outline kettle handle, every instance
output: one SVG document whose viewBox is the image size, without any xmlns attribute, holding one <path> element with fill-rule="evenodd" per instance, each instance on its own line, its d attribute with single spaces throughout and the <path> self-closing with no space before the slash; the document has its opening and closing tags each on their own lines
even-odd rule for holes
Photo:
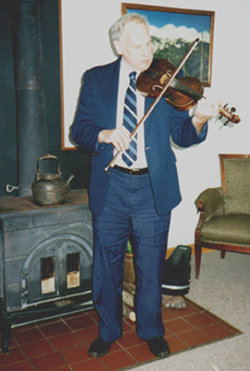
<svg viewBox="0 0 250 371">
<path fill-rule="evenodd" d="M 37 161 L 37 169 L 36 180 L 39 180 L 40 178 L 40 171 L 39 162 L 44 159 L 52 159 L 56 160 L 57 164 L 57 174 L 61 175 L 60 166 L 58 159 L 56 156 L 49 154 L 47 154 L 43 156 Z"/>
</svg>

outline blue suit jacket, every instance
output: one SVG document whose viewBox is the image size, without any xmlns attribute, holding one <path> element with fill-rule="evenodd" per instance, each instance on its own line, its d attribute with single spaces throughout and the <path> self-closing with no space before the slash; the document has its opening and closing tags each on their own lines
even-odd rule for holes
<svg viewBox="0 0 250 371">
<path fill-rule="evenodd" d="M 113 156 L 114 147 L 110 144 L 98 145 L 98 136 L 100 131 L 104 129 L 112 129 L 116 127 L 116 114 L 120 59 L 107 65 L 92 68 L 85 73 L 76 116 L 72 128 L 71 135 L 74 142 L 82 148 L 93 153 L 89 193 L 90 209 L 97 214 L 101 214 L 104 207 L 109 186 L 110 175 L 104 170 L 111 160 Z M 203 141 L 206 135 L 206 126 L 203 132 L 199 137 L 187 112 L 180 112 L 176 110 L 162 98 L 158 103 L 145 122 L 145 149 L 156 208 L 159 214 L 167 213 L 181 201 L 176 166 L 176 160 L 170 144 L 170 135 L 176 144 L 182 147 L 187 147 Z M 153 98 L 146 98 L 145 107 L 145 112 L 153 102 Z"/>
</svg>

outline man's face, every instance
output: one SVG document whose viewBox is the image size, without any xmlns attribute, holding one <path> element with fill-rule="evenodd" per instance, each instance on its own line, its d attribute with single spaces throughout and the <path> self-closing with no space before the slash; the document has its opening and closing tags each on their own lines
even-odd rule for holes
<svg viewBox="0 0 250 371">
<path fill-rule="evenodd" d="M 153 57 L 151 39 L 149 34 L 148 29 L 144 23 L 139 23 L 131 22 L 126 24 L 121 38 L 118 42 L 117 39 L 114 43 L 118 54 L 122 56 L 125 63 L 127 63 L 133 70 L 137 72 L 141 72 L 148 69 L 151 64 Z"/>
</svg>

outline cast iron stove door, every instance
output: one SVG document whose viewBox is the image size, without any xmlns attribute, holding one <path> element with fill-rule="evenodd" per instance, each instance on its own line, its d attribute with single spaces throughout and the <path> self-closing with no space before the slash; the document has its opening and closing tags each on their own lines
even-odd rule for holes
<svg viewBox="0 0 250 371">
<path fill-rule="evenodd" d="M 77 236 L 68 234 L 50 238 L 35 247 L 27 258 L 23 267 L 21 278 L 21 307 L 24 308 L 28 306 L 61 298 L 70 297 L 82 294 L 84 292 L 91 290 L 92 266 L 92 247 L 88 241 Z"/>
</svg>

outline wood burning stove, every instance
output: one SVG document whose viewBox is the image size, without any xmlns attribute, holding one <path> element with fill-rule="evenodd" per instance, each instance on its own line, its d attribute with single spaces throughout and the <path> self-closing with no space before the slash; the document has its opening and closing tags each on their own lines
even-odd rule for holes
<svg viewBox="0 0 250 371">
<path fill-rule="evenodd" d="M 88 199 L 86 190 L 71 191 L 65 197 L 61 204 L 43 206 L 39 207 L 33 202 L 31 186 L 34 179 L 35 167 L 35 160 L 48 153 L 48 145 L 46 115 L 43 82 L 42 53 L 42 46 L 40 20 L 40 0 L 15 0 L 10 8 L 12 32 L 12 39 L 16 101 L 16 115 L 18 148 L 18 187 L 11 187 L 18 190 L 19 197 L 8 197 L 0 198 L 0 324 L 2 335 L 2 352 L 7 353 L 9 346 L 11 327 L 51 317 L 88 309 L 93 307 L 91 287 L 92 255 L 93 257 L 91 216 L 88 206 Z"/>
<path fill-rule="evenodd" d="M 16 198 L 8 197 L 0 199 L 0 298 L 2 341 L 2 352 L 7 353 L 9 346 L 11 328 L 22 324 L 66 314 L 89 309 L 93 307 L 91 286 L 92 270 L 93 245 L 91 215 L 88 206 L 87 190 L 70 191 L 65 198 L 64 203 L 52 206 L 36 206 L 31 196 Z"/>
</svg>

